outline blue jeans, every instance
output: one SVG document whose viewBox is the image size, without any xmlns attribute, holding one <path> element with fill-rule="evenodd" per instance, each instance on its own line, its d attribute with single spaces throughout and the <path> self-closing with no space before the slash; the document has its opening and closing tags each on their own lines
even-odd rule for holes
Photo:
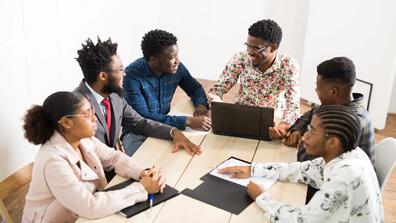
<svg viewBox="0 0 396 223">
<path fill-rule="evenodd" d="M 126 153 L 128 156 L 132 156 L 144 142 L 145 141 L 147 137 L 146 136 L 138 135 L 135 134 L 131 132 L 128 132 L 124 137 L 122 141 L 123 141 L 124 148 Z"/>
</svg>

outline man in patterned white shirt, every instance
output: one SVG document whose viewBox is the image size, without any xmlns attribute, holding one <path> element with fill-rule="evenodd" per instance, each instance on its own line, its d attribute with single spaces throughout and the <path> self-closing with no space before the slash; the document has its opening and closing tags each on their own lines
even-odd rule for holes
<svg viewBox="0 0 396 223">
<path fill-rule="evenodd" d="M 223 173 L 232 173 L 234 177 L 247 177 L 251 175 L 255 176 L 276 178 L 282 181 L 288 181 L 307 184 L 319 189 L 307 205 L 297 208 L 272 200 L 262 185 L 250 182 L 247 188 L 248 193 L 265 212 L 265 216 L 272 222 L 347 222 L 351 223 L 358 222 L 384 222 L 384 217 L 381 194 L 376 175 L 370 160 L 366 154 L 357 145 L 357 140 L 359 136 L 360 123 L 354 111 L 347 107 L 338 105 L 321 105 L 314 113 L 307 131 L 303 137 L 303 143 L 307 153 L 320 157 L 310 161 L 291 163 L 271 163 L 259 164 L 255 163 L 247 167 L 232 167 L 221 169 Z"/>
<path fill-rule="evenodd" d="M 299 66 L 294 59 L 278 51 L 282 36 L 282 31 L 277 23 L 269 19 L 256 22 L 249 28 L 247 40 L 245 44 L 247 50 L 234 55 L 228 63 L 217 81 L 207 94 L 210 101 L 221 101 L 221 97 L 229 91 L 239 80 L 240 84 L 240 88 L 238 93 L 234 100 L 234 103 L 253 106 L 268 107 L 281 110 L 283 114 L 281 121 L 276 127 L 270 129 L 270 136 L 273 131 L 277 135 L 286 133 L 291 124 L 300 116 L 300 111 L 299 104 L 300 100 L 299 77 Z M 280 106 L 280 99 L 283 96 L 285 100 L 285 106 Z"/>
</svg>

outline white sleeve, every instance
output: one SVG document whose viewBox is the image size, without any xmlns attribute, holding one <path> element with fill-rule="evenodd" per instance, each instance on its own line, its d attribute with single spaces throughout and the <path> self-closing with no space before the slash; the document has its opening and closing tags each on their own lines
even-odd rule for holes
<svg viewBox="0 0 396 223">
<path fill-rule="evenodd" d="M 302 183 L 307 184 L 315 188 L 319 188 L 323 182 L 322 175 L 324 166 L 324 162 L 322 158 L 318 158 L 311 161 L 289 163 L 266 163 L 262 164 L 254 163 L 252 164 L 251 173 L 252 176 L 265 177 L 275 178 L 281 181 L 288 181 L 298 183 Z"/>
<path fill-rule="evenodd" d="M 350 217 L 348 211 L 350 211 L 348 199 L 348 185 L 340 181 L 335 181 L 333 182 L 324 183 L 320 190 L 317 192 L 308 204 L 300 208 L 296 208 L 270 199 L 269 195 L 265 193 L 262 194 L 256 198 L 256 202 L 265 212 L 265 216 L 272 222 L 282 223 L 297 222 L 303 223 L 307 222 L 340 222 Z"/>
</svg>

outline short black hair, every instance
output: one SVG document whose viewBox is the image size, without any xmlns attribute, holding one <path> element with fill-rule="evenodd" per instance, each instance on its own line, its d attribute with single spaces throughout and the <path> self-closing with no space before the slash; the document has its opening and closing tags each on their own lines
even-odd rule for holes
<svg viewBox="0 0 396 223">
<path fill-rule="evenodd" d="M 85 80 L 89 85 L 95 82 L 99 73 L 108 69 L 110 69 L 110 64 L 112 60 L 112 56 L 116 55 L 117 48 L 118 44 L 112 42 L 110 38 L 105 41 L 101 41 L 99 37 L 96 46 L 89 37 L 86 41 L 84 46 L 82 43 L 82 49 L 77 51 L 78 55 L 76 59 L 80 66 L 84 75 Z"/>
<path fill-rule="evenodd" d="M 260 38 L 271 43 L 274 43 L 279 47 L 282 37 L 282 30 L 278 24 L 274 21 L 269 19 L 266 19 L 258 21 L 249 27 L 248 32 L 248 34 L 251 36 Z"/>
<path fill-rule="evenodd" d="M 351 59 L 350 59 L 346 57 L 336 57 L 329 60 L 327 60 L 321 63 L 317 66 L 317 74 L 321 76 L 324 79 L 330 80 L 346 86 L 351 87 L 355 84 L 356 80 L 356 75 L 355 66 Z"/>
<path fill-rule="evenodd" d="M 321 105 L 318 109 L 314 110 L 313 114 L 318 116 L 321 120 L 322 125 L 324 128 L 325 133 L 336 137 L 339 139 L 342 145 L 344 152 L 350 151 L 356 148 L 361 133 L 360 130 L 360 121 L 358 117 L 354 111 L 350 108 L 345 106 L 332 104 L 334 105 Z"/>
<path fill-rule="evenodd" d="M 172 33 L 162 30 L 156 29 L 150 31 L 143 36 L 141 44 L 141 48 L 143 53 L 144 58 L 148 61 L 151 56 L 157 55 L 163 52 L 164 49 L 170 46 L 177 44 L 177 39 Z"/>
</svg>

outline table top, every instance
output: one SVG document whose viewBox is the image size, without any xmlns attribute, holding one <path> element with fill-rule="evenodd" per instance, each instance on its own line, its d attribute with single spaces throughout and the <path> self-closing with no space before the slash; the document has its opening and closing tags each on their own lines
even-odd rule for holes
<svg viewBox="0 0 396 223">
<path fill-rule="evenodd" d="M 152 166 L 161 167 L 167 179 L 166 183 L 180 191 L 186 188 L 193 189 L 203 182 L 199 179 L 220 163 L 232 156 L 248 161 L 257 162 L 291 162 L 296 161 L 296 157 L 297 149 L 285 146 L 278 141 L 262 141 L 235 137 L 216 135 L 212 133 L 205 134 L 193 132 L 185 132 L 186 136 L 194 143 L 201 146 L 204 152 L 200 155 L 189 156 L 185 151 L 181 150 L 175 153 L 170 153 L 173 146 L 171 141 L 152 138 L 148 138 L 135 154 L 131 158 L 145 166 Z M 150 215 L 148 210 L 130 218 L 123 217 L 119 214 L 115 214 L 99 219 L 92 220 L 83 218 L 79 218 L 77 222 L 153 222 L 269 222 L 265 218 L 262 209 L 254 202 L 238 215 L 231 214 L 231 213 L 181 194 L 176 197 L 154 207 Z M 298 207 L 304 205 L 305 201 L 307 186 L 302 184 L 298 184 L 278 181 L 267 191 L 273 199 Z M 193 107 L 190 101 L 179 101 L 172 110 L 172 114 L 183 113 L 187 113 L 192 114 Z M 125 180 L 121 177 L 117 176 L 109 183 L 108 187 L 119 183 Z"/>
</svg>

